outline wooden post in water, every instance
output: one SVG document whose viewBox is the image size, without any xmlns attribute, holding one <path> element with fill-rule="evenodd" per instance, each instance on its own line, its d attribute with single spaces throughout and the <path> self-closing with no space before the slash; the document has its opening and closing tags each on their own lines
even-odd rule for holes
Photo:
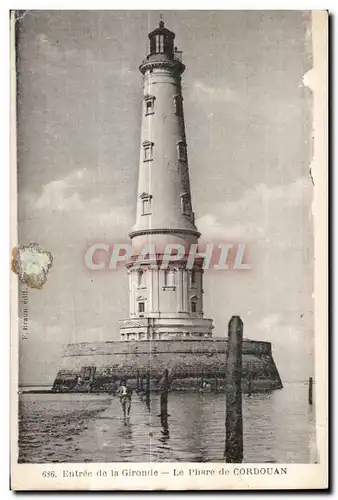
<svg viewBox="0 0 338 500">
<path fill-rule="evenodd" d="M 242 350 L 243 328 L 243 322 L 239 316 L 233 316 L 230 321 L 228 327 L 227 365 L 226 366 L 226 440 L 224 456 L 227 463 L 241 463 L 243 459 L 243 432 L 242 409 L 242 390 L 241 386 L 242 370 Z"/>
<path fill-rule="evenodd" d="M 136 381 L 136 392 L 138 393 L 140 390 L 140 381 L 139 370 L 137 370 Z"/>
<path fill-rule="evenodd" d="M 149 408 L 150 404 L 150 374 L 151 373 L 147 372 L 146 379 L 146 384 L 145 395 L 146 403 Z"/>
<path fill-rule="evenodd" d="M 248 396 L 250 397 L 252 393 L 252 381 L 250 375 L 248 379 L 248 384 L 247 388 L 248 392 Z"/>
<path fill-rule="evenodd" d="M 309 383 L 308 400 L 309 404 L 312 405 L 313 403 L 313 379 L 311 376 L 309 379 Z"/>
<path fill-rule="evenodd" d="M 168 376 L 168 369 L 164 370 L 163 380 L 161 385 L 160 406 L 160 415 L 162 418 L 168 416 L 168 391 L 169 387 Z"/>
<path fill-rule="evenodd" d="M 204 373 L 202 370 L 200 382 L 200 386 L 203 390 L 204 382 Z"/>
<path fill-rule="evenodd" d="M 251 363 L 246 367 L 247 369 L 246 379 L 247 385 L 247 391 L 248 397 L 250 397 L 252 393 L 252 367 Z"/>
</svg>

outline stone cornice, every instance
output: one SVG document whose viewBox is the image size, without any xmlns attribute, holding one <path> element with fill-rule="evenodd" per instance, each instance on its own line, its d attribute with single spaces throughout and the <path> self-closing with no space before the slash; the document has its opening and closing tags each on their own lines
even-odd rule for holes
<svg viewBox="0 0 338 500">
<path fill-rule="evenodd" d="M 156 254 L 155 256 L 151 256 L 143 260 L 139 260 L 139 256 L 136 255 L 124 264 L 129 274 L 133 272 L 137 272 L 141 269 L 148 267 L 152 270 L 162 270 L 161 268 L 163 261 L 163 254 Z M 187 270 L 187 258 L 186 256 L 181 259 L 176 261 L 170 261 L 166 267 L 166 269 L 174 270 L 175 271 L 179 269 Z M 194 267 L 195 271 L 203 273 L 203 258 L 196 257 L 194 261 Z"/>
<path fill-rule="evenodd" d="M 147 235 L 154 234 L 182 234 L 194 236 L 198 238 L 200 237 L 201 233 L 200 234 L 197 230 L 187 229 L 171 229 L 166 228 L 162 229 L 144 229 L 133 231 L 128 235 L 131 239 L 137 236 Z"/>
<path fill-rule="evenodd" d="M 147 70 L 155 68 L 166 69 L 167 69 L 179 75 L 183 73 L 185 69 L 185 65 L 179 61 L 175 59 L 173 60 L 159 61 L 153 60 L 155 61 L 150 61 L 145 60 L 139 67 L 139 71 L 140 70 L 142 74 L 145 74 Z"/>
</svg>

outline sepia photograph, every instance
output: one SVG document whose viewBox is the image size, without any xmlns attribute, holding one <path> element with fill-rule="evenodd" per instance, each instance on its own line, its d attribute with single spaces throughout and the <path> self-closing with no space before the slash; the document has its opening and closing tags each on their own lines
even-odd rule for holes
<svg viewBox="0 0 338 500">
<path fill-rule="evenodd" d="M 294 10 L 219 11 L 177 10 L 29 10 L 12 12 L 11 49 L 15 163 L 12 152 L 12 194 L 16 227 L 12 232 L 12 334 L 18 367 L 12 366 L 12 419 L 17 421 L 11 432 L 15 466 L 46 464 L 38 480 L 60 481 L 87 476 L 73 465 L 105 464 L 110 478 L 144 478 L 144 489 L 152 487 L 153 475 L 170 482 L 180 475 L 192 484 L 207 475 L 212 482 L 228 475 L 235 481 L 287 479 L 291 464 L 323 465 L 327 460 L 318 443 L 318 392 L 325 398 L 321 367 L 324 357 L 316 350 L 319 342 L 325 349 L 327 332 L 316 327 L 317 287 L 315 267 L 325 263 L 316 250 L 318 214 L 315 203 L 325 202 L 327 164 L 316 157 L 316 108 L 316 98 L 314 40 L 316 22 L 320 21 L 319 45 L 327 42 L 327 12 Z M 188 468 L 165 470 L 165 464 L 190 464 Z M 90 476 L 105 476 L 103 468 Z M 214 489 L 227 489 L 225 481 Z"/>
</svg>

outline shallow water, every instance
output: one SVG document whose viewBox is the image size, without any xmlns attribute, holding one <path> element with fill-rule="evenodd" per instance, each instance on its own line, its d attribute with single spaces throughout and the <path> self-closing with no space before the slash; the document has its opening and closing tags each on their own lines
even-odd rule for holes
<svg viewBox="0 0 338 500">
<path fill-rule="evenodd" d="M 158 416 L 160 404 L 158 395 L 152 395 L 150 407 L 134 393 L 130 418 L 123 419 L 118 398 L 113 396 L 89 394 L 40 394 L 22 393 L 20 397 L 19 444 L 19 462 L 29 463 L 66 462 L 176 462 L 190 462 L 223 461 L 225 434 L 225 407 L 223 394 L 170 393 L 168 403 L 168 427 L 162 424 Z M 282 463 L 309 463 L 315 461 L 314 450 L 314 408 L 307 403 L 307 384 L 286 384 L 284 389 L 265 394 L 243 395 L 244 462 L 251 463 L 273 462 Z"/>
</svg>

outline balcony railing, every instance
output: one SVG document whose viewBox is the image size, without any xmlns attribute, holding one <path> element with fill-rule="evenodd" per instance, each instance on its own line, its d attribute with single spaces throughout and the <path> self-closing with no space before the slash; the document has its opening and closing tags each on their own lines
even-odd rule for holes
<svg viewBox="0 0 338 500">
<path fill-rule="evenodd" d="M 180 63 L 184 62 L 181 60 L 183 59 L 182 54 L 183 54 L 182 51 L 175 50 L 174 53 L 174 59 L 180 62 Z"/>
<path fill-rule="evenodd" d="M 164 54 L 160 53 L 154 54 L 148 54 L 146 58 L 142 61 L 141 65 L 142 65 L 154 60 L 165 61 L 172 60 L 177 61 L 183 64 L 183 52 L 181 51 L 176 50 L 170 54 Z"/>
</svg>

